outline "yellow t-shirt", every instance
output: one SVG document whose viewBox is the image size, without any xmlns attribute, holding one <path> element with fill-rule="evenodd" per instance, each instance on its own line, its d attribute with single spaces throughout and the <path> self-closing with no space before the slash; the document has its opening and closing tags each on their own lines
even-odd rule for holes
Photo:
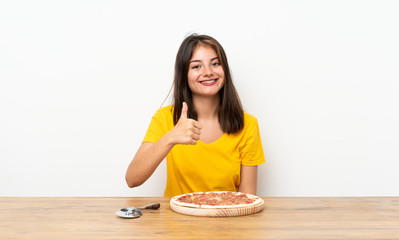
<svg viewBox="0 0 399 240">
<path fill-rule="evenodd" d="M 231 134 L 224 133 L 219 139 L 211 143 L 207 144 L 199 140 L 196 145 L 187 145 L 179 144 L 175 145 L 166 157 L 167 165 L 167 181 L 164 196 L 169 197 L 191 192 L 218 191 L 237 191 L 240 181 L 240 175 L 241 165 L 252 166 L 258 165 L 264 163 L 265 161 L 259 130 L 257 119 L 250 114 L 244 113 L 244 128 L 237 133 Z M 155 143 L 166 133 L 174 127 L 173 120 L 173 107 L 169 105 L 158 110 L 153 117 L 143 142 L 150 142 Z"/>
</svg>

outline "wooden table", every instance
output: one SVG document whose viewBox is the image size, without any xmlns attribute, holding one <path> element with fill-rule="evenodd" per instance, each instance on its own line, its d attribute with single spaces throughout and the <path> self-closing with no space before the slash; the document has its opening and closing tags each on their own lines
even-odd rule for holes
<svg viewBox="0 0 399 240">
<path fill-rule="evenodd" d="M 169 198 L 50 198 L 12 198 L 2 197 L 0 201 L 0 239 L 88 239 L 92 240 L 103 239 L 399 239 L 399 198 L 263 198 L 265 202 L 265 209 L 259 213 L 247 216 L 218 218 L 212 217 L 200 217 L 188 216 L 176 213 L 171 210 L 169 204 Z M 134 219 L 126 219 L 118 218 L 114 213 L 122 207 L 146 205 L 153 202 L 161 202 L 161 208 L 157 210 L 145 210 L 142 217 Z"/>
</svg>

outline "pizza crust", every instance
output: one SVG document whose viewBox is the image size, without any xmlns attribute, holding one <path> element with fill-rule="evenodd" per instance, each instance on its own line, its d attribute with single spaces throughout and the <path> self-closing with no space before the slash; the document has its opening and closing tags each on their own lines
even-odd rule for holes
<svg viewBox="0 0 399 240">
<path fill-rule="evenodd" d="M 254 195 L 244 193 L 236 192 L 230 192 L 228 193 L 239 195 L 244 194 L 249 198 L 254 200 L 254 202 L 247 204 L 223 205 L 200 205 L 182 202 L 178 201 L 179 198 L 188 195 L 199 194 L 222 193 L 229 192 L 227 191 L 220 191 L 216 192 L 201 192 L 184 194 L 177 196 L 173 197 L 170 201 L 170 205 L 172 209 L 176 212 L 189 215 L 202 216 L 235 216 L 246 215 L 256 213 L 263 210 L 264 200 Z"/>
</svg>

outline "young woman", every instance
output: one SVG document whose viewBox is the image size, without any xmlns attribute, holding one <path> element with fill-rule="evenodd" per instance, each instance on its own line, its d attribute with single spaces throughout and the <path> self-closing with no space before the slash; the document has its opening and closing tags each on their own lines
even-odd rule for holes
<svg viewBox="0 0 399 240">
<path fill-rule="evenodd" d="M 175 64 L 174 91 L 174 104 L 158 110 L 153 117 L 143 141 L 126 172 L 126 181 L 129 187 L 135 187 L 144 183 L 152 174 L 165 157 L 167 161 L 167 181 L 164 196 L 170 197 L 191 192 L 220 191 L 238 191 L 252 194 L 256 194 L 258 165 L 265 162 L 257 120 L 249 114 L 244 112 L 232 81 L 226 55 L 221 45 L 211 36 L 193 34 L 187 37 L 181 45 L 178 51 Z"/>
</svg>

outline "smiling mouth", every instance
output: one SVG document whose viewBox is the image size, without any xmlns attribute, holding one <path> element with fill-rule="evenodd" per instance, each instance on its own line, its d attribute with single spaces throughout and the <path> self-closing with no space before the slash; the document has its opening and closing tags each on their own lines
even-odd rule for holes
<svg viewBox="0 0 399 240">
<path fill-rule="evenodd" d="M 215 84 L 216 83 L 218 79 L 212 79 L 210 80 L 200 81 L 201 84 L 206 86 L 210 86 Z"/>
</svg>

